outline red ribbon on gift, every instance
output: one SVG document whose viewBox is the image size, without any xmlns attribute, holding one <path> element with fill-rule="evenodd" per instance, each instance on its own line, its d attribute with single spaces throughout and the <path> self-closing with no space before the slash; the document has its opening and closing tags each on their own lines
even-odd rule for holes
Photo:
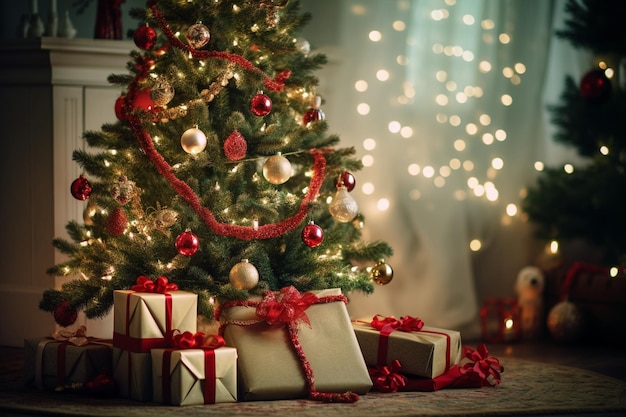
<svg viewBox="0 0 626 417">
<path fill-rule="evenodd" d="M 356 402 L 360 397 L 356 394 L 351 392 L 341 393 L 330 393 L 317 391 L 314 381 L 314 374 L 311 366 L 300 343 L 298 336 L 298 322 L 303 321 L 310 326 L 310 322 L 305 313 L 306 309 L 312 305 L 339 301 L 347 303 L 346 297 L 342 295 L 334 295 L 319 297 L 313 293 L 309 292 L 302 294 L 293 285 L 281 289 L 278 295 L 268 290 L 261 302 L 238 300 L 226 304 L 222 308 L 229 308 L 237 306 L 256 307 L 256 313 L 259 318 L 271 325 L 282 323 L 286 328 L 290 340 L 304 372 L 310 399 L 326 402 L 342 402 L 349 403 Z M 241 325 L 251 325 L 259 322 L 227 321 L 221 324 L 219 332 L 222 336 L 225 327 L 230 324 Z M 215 313 L 216 320 L 220 319 L 221 310 L 219 308 Z"/>
<path fill-rule="evenodd" d="M 131 294 L 129 293 L 126 298 L 126 303 L 125 334 L 114 332 L 113 342 L 114 346 L 121 348 L 130 352 L 135 352 L 142 353 L 149 352 L 150 349 L 164 347 L 167 345 L 165 338 L 149 338 L 139 339 L 130 336 L 130 304 Z M 169 334 L 172 330 L 172 298 L 169 292 L 178 290 L 178 286 L 173 283 L 168 283 L 168 279 L 162 276 L 153 281 L 144 275 L 137 278 L 137 284 L 131 287 L 131 291 L 163 294 L 165 303 L 165 335 Z"/>
<path fill-rule="evenodd" d="M 309 307 L 317 302 L 318 298 L 315 294 L 308 292 L 302 294 L 293 286 L 282 288 L 278 295 L 273 292 L 267 292 L 263 299 L 256 308 L 256 315 L 271 325 L 278 323 L 286 324 L 295 322 L 301 320 L 310 326 L 310 322 L 308 317 L 305 312 Z"/>
<path fill-rule="evenodd" d="M 176 350 L 195 349 L 203 349 L 205 358 L 204 359 L 205 380 L 204 387 L 204 404 L 215 404 L 216 400 L 216 379 L 215 350 L 226 345 L 225 341 L 221 335 L 211 335 L 207 337 L 202 332 L 192 333 L 188 331 L 181 333 L 177 328 L 169 333 L 167 338 L 171 348 L 164 351 L 162 366 L 162 394 L 164 403 L 171 403 L 171 385 L 170 376 L 171 358 L 172 352 Z"/>
<path fill-rule="evenodd" d="M 128 383 L 129 391 L 131 386 L 132 364 L 132 357 L 131 352 L 140 353 L 147 353 L 151 349 L 165 347 L 167 342 L 164 338 L 146 338 L 142 339 L 136 338 L 130 336 L 130 306 L 131 292 L 126 297 L 126 301 L 125 334 L 114 332 L 113 337 L 113 345 L 127 351 L 128 359 Z M 169 283 L 167 278 L 163 276 L 159 277 L 154 281 L 145 276 L 138 276 L 136 283 L 129 290 L 136 292 L 159 293 L 164 295 L 165 303 L 165 335 L 169 334 L 172 330 L 172 298 L 169 292 L 178 290 L 178 286 L 173 283 Z"/>
<path fill-rule="evenodd" d="M 136 284 L 131 287 L 132 291 L 138 292 L 159 293 L 164 294 L 168 292 L 174 291 L 178 291 L 178 286 L 174 283 L 169 283 L 167 278 L 164 276 L 159 277 L 154 281 L 149 278 L 145 276 L 139 276 L 136 281 Z"/>
<path fill-rule="evenodd" d="M 394 360 L 387 366 L 379 366 L 375 368 L 370 368 L 368 369 L 373 385 L 373 389 L 384 393 L 395 392 L 397 391 L 406 384 L 406 377 L 400 373 L 401 365 L 398 360 Z"/>
<path fill-rule="evenodd" d="M 396 388 L 396 391 L 405 392 L 426 392 L 435 391 L 446 388 L 479 388 L 489 386 L 494 387 L 502 382 L 500 374 L 504 369 L 497 358 L 489 356 L 486 344 L 478 344 L 477 350 L 464 346 L 464 358 L 459 365 L 454 366 L 442 375 L 431 379 L 402 375 L 398 364 L 391 363 L 386 370 L 382 368 L 382 372 L 396 373 L 393 377 L 396 381 L 401 377 L 403 383 L 393 386 L 391 381 L 382 381 L 377 383 L 376 378 L 381 378 L 381 367 L 368 369 L 373 383 L 373 389 L 382 392 L 396 392 L 390 389 Z"/>
<path fill-rule="evenodd" d="M 488 350 L 485 344 L 479 344 L 476 350 L 464 346 L 463 349 L 465 357 L 468 361 L 460 366 L 460 373 L 471 377 L 474 374 L 485 384 L 493 386 L 500 384 L 501 380 L 501 375 L 499 374 L 505 370 L 497 358 L 489 356 Z"/>
<path fill-rule="evenodd" d="M 384 317 L 380 315 L 375 315 L 370 323 L 372 327 L 380 332 L 379 341 L 377 361 L 377 366 L 384 366 L 387 362 L 389 337 L 392 332 L 396 330 L 407 332 L 421 332 L 441 335 L 446 338 L 446 372 L 450 369 L 451 363 L 450 359 L 451 345 L 450 335 L 444 332 L 440 332 L 433 330 L 427 330 L 423 329 L 424 323 L 421 319 L 410 316 L 404 316 L 399 319 L 397 319 L 392 316 L 388 317 Z"/>
</svg>

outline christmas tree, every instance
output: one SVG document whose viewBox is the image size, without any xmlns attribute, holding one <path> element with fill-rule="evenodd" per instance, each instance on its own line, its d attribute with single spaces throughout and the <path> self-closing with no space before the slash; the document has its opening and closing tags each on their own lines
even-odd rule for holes
<svg viewBox="0 0 626 417">
<path fill-rule="evenodd" d="M 623 123 L 626 116 L 626 95 L 624 90 L 623 67 L 626 56 L 623 21 L 626 17 L 626 3 L 616 0 L 570 0 L 565 4 L 568 18 L 565 22 L 565 28 L 557 32 L 558 36 L 570 42 L 574 47 L 590 53 L 594 62 L 578 83 L 570 76 L 566 77 L 561 103 L 550 108 L 553 122 L 557 129 L 555 141 L 574 147 L 584 162 L 574 168 L 572 164 L 567 164 L 562 168 L 547 168 L 539 178 L 536 185 L 528 190 L 528 194 L 523 203 L 523 208 L 537 228 L 537 237 L 547 240 L 566 241 L 581 240 L 602 250 L 606 263 L 610 265 L 626 265 L 626 221 L 621 204 L 626 198 L 626 128 Z"/>
<path fill-rule="evenodd" d="M 316 89 L 319 81 L 313 73 L 327 62 L 323 54 L 311 53 L 309 43 L 298 34 L 311 17 L 296 0 L 192 1 L 150 0 L 147 8 L 130 11 L 141 23 L 132 36 L 138 49 L 131 52 L 126 74 L 112 74 L 108 80 L 123 91 L 114 104 L 118 121 L 84 133 L 89 151 L 75 150 L 72 156 L 84 173 L 70 185 L 72 196 L 86 204 L 84 221 L 71 221 L 66 228 L 71 239 L 56 238 L 52 244 L 69 259 L 48 269 L 51 275 L 75 277 L 57 289 L 45 290 L 39 308 L 55 313 L 57 323 L 64 325 L 75 312 L 82 311 L 90 318 L 104 317 L 112 307 L 114 290 L 131 288 L 140 279 L 171 283 L 198 294 L 198 313 L 211 320 L 216 302 L 242 299 L 292 285 L 301 291 L 335 288 L 373 292 L 375 284 L 389 282 L 393 272 L 384 261 L 393 251 L 386 242 L 362 242 L 363 217 L 350 193 L 355 184 L 354 172 L 362 168 L 353 148 L 338 148 L 339 136 L 327 133 L 328 127 Z"/>
</svg>

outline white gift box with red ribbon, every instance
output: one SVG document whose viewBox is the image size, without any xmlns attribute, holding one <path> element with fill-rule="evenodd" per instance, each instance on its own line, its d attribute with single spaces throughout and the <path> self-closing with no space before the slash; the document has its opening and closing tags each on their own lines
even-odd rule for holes
<svg viewBox="0 0 626 417">
<path fill-rule="evenodd" d="M 373 320 L 364 319 L 354 320 L 352 324 L 364 358 L 368 367 L 385 366 L 397 359 L 400 363 L 402 373 L 429 378 L 435 378 L 445 373 L 460 361 L 462 352 L 460 332 L 456 331 L 420 325 L 418 328 L 404 327 L 400 324 L 384 327 L 378 326 L 380 330 L 372 326 L 372 322 L 382 324 L 384 320 L 388 322 L 406 319 L 417 320 L 407 316 L 397 320 L 390 317 L 379 321 L 379 316 L 375 316 Z"/>
<path fill-rule="evenodd" d="M 161 292 L 143 292 L 143 289 L 119 290 L 114 291 L 113 371 L 121 396 L 141 401 L 152 401 L 152 371 L 150 349 L 167 347 L 166 335 L 174 329 L 193 332 L 197 331 L 197 294 L 185 291 L 178 291 L 176 287 L 170 287 Z M 145 291 L 150 291 L 149 286 Z"/>
</svg>

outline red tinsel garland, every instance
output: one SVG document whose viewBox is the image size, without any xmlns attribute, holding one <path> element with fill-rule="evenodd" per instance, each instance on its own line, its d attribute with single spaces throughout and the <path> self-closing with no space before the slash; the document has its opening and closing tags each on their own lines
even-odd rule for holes
<svg viewBox="0 0 626 417">
<path fill-rule="evenodd" d="M 187 52 L 196 59 L 203 59 L 214 58 L 225 59 L 238 65 L 245 69 L 263 74 L 265 87 L 272 91 L 283 91 L 284 84 L 291 74 L 290 70 L 285 70 L 276 75 L 274 81 L 266 74 L 243 57 L 239 55 L 218 51 L 198 50 L 180 41 L 170 29 L 165 18 L 156 5 L 156 0 L 151 0 L 149 6 L 162 31 L 173 46 Z"/>
<path fill-rule="evenodd" d="M 223 236 L 235 237 L 242 240 L 267 239 L 281 236 L 299 226 L 307 215 L 309 204 L 317 197 L 325 176 L 326 161 L 322 151 L 314 149 L 309 150 L 314 157 L 313 174 L 306 194 L 302 200 L 298 211 L 292 216 L 278 223 L 255 226 L 245 226 L 235 225 L 219 222 L 214 216 L 211 210 L 201 205 L 199 198 L 187 183 L 177 178 L 169 164 L 155 148 L 151 137 L 141 124 L 141 120 L 133 110 L 133 103 L 138 92 L 140 82 L 148 76 L 151 66 L 155 63 L 150 59 L 143 57 L 137 61 L 136 66 L 138 73 L 129 86 L 124 102 L 124 112 L 138 142 L 148 157 L 154 164 L 159 172 L 178 193 L 216 234 Z M 156 6 L 156 2 L 152 0 L 150 5 L 155 17 L 174 46 L 192 52 L 197 58 L 204 59 L 212 57 L 224 58 L 251 70 L 261 71 L 242 57 L 236 55 L 211 51 L 202 51 L 192 50 L 186 45 L 176 39 L 167 25 L 163 16 Z M 264 74 L 268 88 L 278 91 L 282 89 L 284 81 L 289 77 L 289 71 L 283 71 L 275 78 L 280 82 L 276 84 Z"/>
</svg>

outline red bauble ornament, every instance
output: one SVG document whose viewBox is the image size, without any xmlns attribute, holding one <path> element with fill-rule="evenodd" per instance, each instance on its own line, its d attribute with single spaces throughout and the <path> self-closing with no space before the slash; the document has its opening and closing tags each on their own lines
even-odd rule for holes
<svg viewBox="0 0 626 417">
<path fill-rule="evenodd" d="M 321 109 L 317 108 L 310 108 L 303 116 L 303 124 L 304 126 L 308 126 L 309 124 L 317 121 L 321 121 L 325 120 L 325 115 L 323 111 Z"/>
<path fill-rule="evenodd" d="M 303 126 L 307 126 L 311 123 L 318 121 L 322 121 L 325 120 L 325 116 L 324 112 L 320 109 L 321 101 L 321 97 L 316 95 L 314 106 L 306 111 L 303 116 Z"/>
<path fill-rule="evenodd" d="M 125 102 L 126 96 L 122 95 L 115 101 L 115 105 L 114 108 L 116 117 L 121 121 L 126 121 L 127 119 L 125 112 Z"/>
<path fill-rule="evenodd" d="M 347 171 L 346 171 L 342 173 L 342 174 L 338 179 L 337 183 L 336 184 L 337 188 L 344 186 L 348 192 L 351 192 L 354 188 L 356 184 L 356 181 L 354 175 Z"/>
<path fill-rule="evenodd" d="M 75 323 L 77 319 L 78 314 L 76 310 L 72 307 L 68 301 L 63 301 L 55 307 L 53 314 L 56 323 L 63 327 L 67 327 Z"/>
<path fill-rule="evenodd" d="M 126 215 L 121 208 L 116 208 L 110 215 L 107 220 L 106 228 L 109 233 L 114 236 L 121 236 L 126 228 L 128 220 Z"/>
<path fill-rule="evenodd" d="M 199 247 L 199 240 L 197 236 L 190 231 L 186 230 L 177 236 L 175 243 L 176 248 L 179 253 L 184 256 L 191 256 L 196 253 Z"/>
<path fill-rule="evenodd" d="M 142 49 L 147 50 L 151 49 L 155 46 L 157 39 L 157 34 L 155 30 L 151 27 L 147 25 L 143 25 L 145 26 L 141 26 L 135 31 L 133 39 L 136 46 Z"/>
<path fill-rule="evenodd" d="M 225 141 L 223 146 L 225 155 L 232 161 L 236 161 L 242 159 L 246 156 L 247 148 L 247 143 L 245 139 L 241 134 L 241 133 L 236 130 L 234 130 Z"/>
<path fill-rule="evenodd" d="M 579 88 L 582 97 L 588 100 L 603 100 L 609 97 L 612 88 L 610 79 L 605 74 L 604 70 L 598 69 L 596 70 L 592 70 L 585 74 L 581 80 Z"/>
<path fill-rule="evenodd" d="M 323 242 L 324 236 L 322 228 L 311 221 L 303 228 L 301 236 L 304 243 L 308 246 L 312 248 L 319 246 Z"/>
<path fill-rule="evenodd" d="M 150 111 L 157 106 L 156 105 L 153 100 L 151 96 L 151 92 L 149 88 L 145 88 L 145 89 L 138 91 L 133 102 L 133 107 L 136 109 L 141 109 L 145 111 Z"/>
<path fill-rule="evenodd" d="M 252 99 L 250 103 L 250 109 L 253 114 L 257 116 L 264 116 L 270 113 L 272 106 L 272 102 L 270 98 L 266 95 L 262 93 L 257 93 Z"/>
<path fill-rule="evenodd" d="M 71 195 L 75 198 L 83 201 L 88 199 L 92 191 L 92 187 L 88 180 L 82 175 L 81 175 L 76 179 L 72 182 L 70 189 Z"/>
</svg>

